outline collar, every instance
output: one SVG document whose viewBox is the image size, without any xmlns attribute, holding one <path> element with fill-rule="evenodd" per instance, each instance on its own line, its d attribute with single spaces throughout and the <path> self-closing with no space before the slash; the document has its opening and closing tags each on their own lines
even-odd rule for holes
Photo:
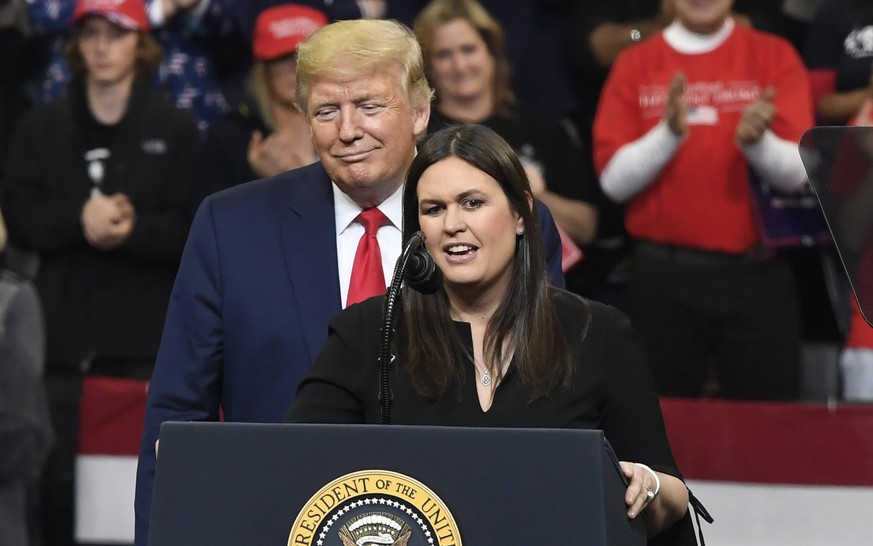
<svg viewBox="0 0 873 546">
<path fill-rule="evenodd" d="M 339 188 L 335 182 L 331 181 L 333 190 L 335 217 L 336 232 L 337 236 L 343 233 L 354 221 L 357 216 L 363 209 Z M 399 188 L 380 204 L 379 203 L 378 208 L 398 230 L 402 230 L 402 195 L 404 185 L 400 184 Z"/>
<path fill-rule="evenodd" d="M 731 35 L 735 27 L 735 23 L 732 17 L 728 17 L 721 29 L 714 33 L 710 34 L 700 34 L 692 32 L 682 25 L 678 21 L 674 21 L 664 30 L 663 35 L 666 42 L 674 49 L 681 53 L 691 55 L 708 53 L 716 49 L 724 43 Z"/>
</svg>

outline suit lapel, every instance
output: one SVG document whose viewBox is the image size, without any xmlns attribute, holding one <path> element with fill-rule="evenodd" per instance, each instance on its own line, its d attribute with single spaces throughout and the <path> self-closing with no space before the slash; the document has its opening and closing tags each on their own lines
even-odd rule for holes
<svg viewBox="0 0 873 546">
<path fill-rule="evenodd" d="M 319 163 L 304 169 L 300 178 L 289 180 L 289 198 L 287 211 L 282 220 L 282 236 L 288 272 L 305 336 L 310 359 L 314 360 L 326 340 L 328 323 L 341 309 L 332 185 L 326 173 Z"/>
</svg>

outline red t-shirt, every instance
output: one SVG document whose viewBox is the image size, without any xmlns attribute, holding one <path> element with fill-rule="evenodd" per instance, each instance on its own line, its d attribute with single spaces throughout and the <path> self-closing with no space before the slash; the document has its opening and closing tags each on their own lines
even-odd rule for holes
<svg viewBox="0 0 873 546">
<path fill-rule="evenodd" d="M 628 202 L 625 218 L 628 231 L 633 237 L 694 248 L 738 253 L 758 244 L 760 239 L 754 216 L 746 160 L 734 139 L 734 132 L 745 108 L 771 86 L 776 90 L 774 103 L 778 112 L 771 128 L 781 138 L 797 142 L 804 131 L 813 125 L 809 80 L 801 61 L 789 43 L 775 36 L 736 26 L 726 41 L 713 51 L 701 54 L 683 54 L 670 47 L 661 34 L 623 52 L 616 61 L 602 93 L 594 127 L 596 168 L 601 173 L 615 153 L 623 146 L 640 138 L 662 119 L 669 85 L 674 74 L 681 69 L 687 80 L 685 91 L 689 112 L 689 132 L 676 154 L 651 184 Z"/>
</svg>

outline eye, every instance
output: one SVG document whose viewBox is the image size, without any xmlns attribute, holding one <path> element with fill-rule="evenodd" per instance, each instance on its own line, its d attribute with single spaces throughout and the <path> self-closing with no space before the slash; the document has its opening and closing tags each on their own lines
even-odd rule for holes
<svg viewBox="0 0 873 546">
<path fill-rule="evenodd" d="M 313 117 L 318 121 L 324 122 L 334 120 L 337 114 L 338 109 L 334 107 L 322 107 L 315 110 Z"/>
<path fill-rule="evenodd" d="M 475 45 L 469 44 L 470 45 L 466 45 L 462 46 L 461 50 L 463 54 L 469 55 L 475 53 L 478 49 L 479 48 Z"/>
<path fill-rule="evenodd" d="M 430 204 L 422 206 L 421 211 L 421 215 L 432 216 L 438 214 L 442 211 L 444 207 L 439 204 Z"/>
<path fill-rule="evenodd" d="M 368 103 L 363 105 L 359 108 L 366 114 L 372 114 L 376 113 L 382 109 L 381 104 Z"/>
<path fill-rule="evenodd" d="M 481 207 L 483 203 L 482 199 L 472 198 L 467 198 L 462 203 L 463 207 L 468 210 L 475 210 Z"/>
</svg>

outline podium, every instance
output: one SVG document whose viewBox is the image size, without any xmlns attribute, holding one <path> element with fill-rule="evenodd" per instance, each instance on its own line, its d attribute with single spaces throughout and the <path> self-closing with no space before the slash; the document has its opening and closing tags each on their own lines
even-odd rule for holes
<svg viewBox="0 0 873 546">
<path fill-rule="evenodd" d="M 644 521 L 627 519 L 623 498 L 626 487 L 617 461 L 600 430 L 577 430 L 347 425 L 196 423 L 167 422 L 161 429 L 149 534 L 149 546 L 177 546 L 182 544 L 332 546 L 391 544 L 421 546 L 554 544 L 564 546 L 645 545 Z"/>
</svg>

